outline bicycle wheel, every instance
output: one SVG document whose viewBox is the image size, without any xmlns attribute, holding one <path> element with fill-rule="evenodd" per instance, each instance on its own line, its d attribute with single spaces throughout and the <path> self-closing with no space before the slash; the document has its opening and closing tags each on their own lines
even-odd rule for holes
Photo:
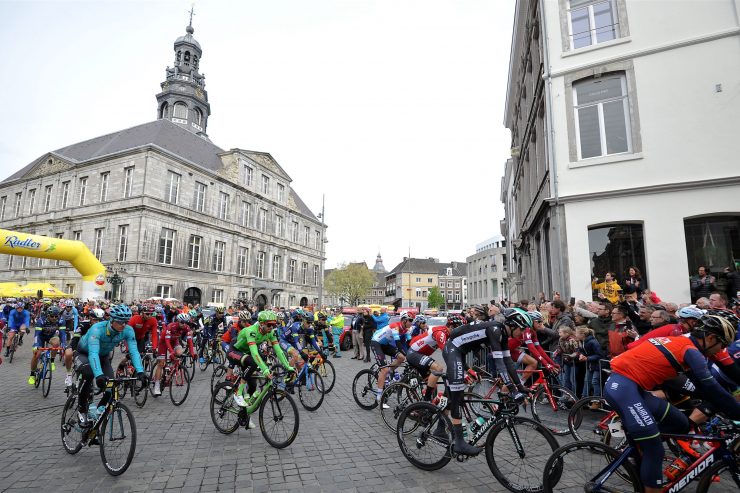
<svg viewBox="0 0 740 493">
<path fill-rule="evenodd" d="M 211 363 L 215 371 L 216 366 L 221 365 L 226 365 L 226 355 L 220 347 L 214 351 L 211 359 Z"/>
<path fill-rule="evenodd" d="M 36 370 L 35 373 L 36 376 L 35 379 L 34 387 L 37 388 L 40 386 L 43 374 L 44 362 L 44 358 L 43 356 L 38 359 Z"/>
<path fill-rule="evenodd" d="M 485 444 L 486 459 L 489 467 L 494 476 L 502 485 L 511 491 L 518 493 L 525 492 L 541 492 L 542 485 L 543 466 L 547 459 L 558 446 L 558 442 L 552 433 L 542 424 L 534 420 L 517 416 L 504 416 L 493 427 L 487 437 Z"/>
<path fill-rule="evenodd" d="M 544 493 L 583 491 L 591 491 L 596 476 L 611 463 L 621 455 L 618 451 L 599 442 L 587 441 L 583 442 L 573 442 L 555 450 L 545 464 L 543 478 L 543 489 Z M 631 462 L 628 460 L 623 462 L 617 470 L 608 477 L 601 487 L 601 491 L 624 492 L 642 492 L 643 488 L 637 472 Z"/>
<path fill-rule="evenodd" d="M 440 469 L 451 461 L 452 427 L 450 420 L 438 407 L 428 402 L 417 402 L 407 406 L 401 413 L 398 419 L 396 433 L 398 444 L 405 458 L 413 465 L 423 470 L 430 471 Z M 439 428 L 441 432 L 439 437 L 433 434 Z"/>
<path fill-rule="evenodd" d="M 51 386 L 52 374 L 51 363 L 47 363 L 45 368 L 45 372 L 43 372 L 41 380 L 42 380 L 42 387 L 43 397 L 46 398 L 50 392 Z"/>
<path fill-rule="evenodd" d="M 170 378 L 169 392 L 172 403 L 176 406 L 183 404 L 187 397 L 190 389 L 190 375 L 186 368 L 179 366 Z"/>
<path fill-rule="evenodd" d="M 377 406 L 377 396 L 376 392 L 377 384 L 377 378 L 373 372 L 369 369 L 364 369 L 357 373 L 353 381 L 352 387 L 354 400 L 362 409 L 371 410 Z"/>
<path fill-rule="evenodd" d="M 498 381 L 494 379 L 490 378 L 482 378 L 471 386 L 469 390 L 474 393 L 478 394 L 487 398 L 493 398 L 497 396 L 496 392 L 500 389 Z"/>
<path fill-rule="evenodd" d="M 212 346 L 208 343 L 202 347 L 200 352 L 200 356 L 203 360 L 201 361 L 199 358 L 199 367 L 201 371 L 205 371 L 211 362 L 212 352 Z"/>
<path fill-rule="evenodd" d="M 190 381 L 194 380 L 196 363 L 194 358 L 188 353 L 184 358 L 182 364 L 189 375 L 189 379 Z"/>
<path fill-rule="evenodd" d="M 299 415 L 297 407 L 291 396 L 284 391 L 279 389 L 274 389 L 264 397 L 260 405 L 259 412 L 259 425 L 263 436 L 270 445 L 276 448 L 284 448 L 290 445 L 296 439 L 299 428 Z"/>
<path fill-rule="evenodd" d="M 570 431 L 568 422 L 570 410 L 577 400 L 573 393 L 567 389 L 558 385 L 549 385 L 550 393 L 552 397 L 552 403 L 544 385 L 540 386 L 533 396 L 531 410 L 533 416 L 535 420 L 543 424 L 556 435 L 567 435 Z"/>
<path fill-rule="evenodd" d="M 323 380 L 320 374 L 316 371 L 309 367 L 306 373 L 302 374 L 296 384 L 298 391 L 299 400 L 304 408 L 309 411 L 314 411 L 318 409 L 323 402 L 325 393 Z"/>
<path fill-rule="evenodd" d="M 740 479 L 734 477 L 729 465 L 725 461 L 721 461 L 714 464 L 702 475 L 696 490 L 697 493 L 704 493 L 708 492 L 717 493 L 725 493 L 736 492 L 740 490 Z M 740 468 L 740 463 L 735 466 Z"/>
<path fill-rule="evenodd" d="M 323 380 L 326 387 L 325 393 L 330 393 L 334 387 L 336 379 L 336 374 L 334 366 L 330 361 L 326 360 L 319 365 L 317 365 L 316 369 L 321 376 Z"/>
<path fill-rule="evenodd" d="M 156 398 L 160 396 L 154 394 L 155 374 L 158 365 L 155 361 L 151 366 L 149 373 L 149 391 L 153 398 Z M 164 387 L 162 379 L 160 379 L 160 389 Z M 162 376 L 164 373 L 164 369 L 162 369 Z"/>
<path fill-rule="evenodd" d="M 101 424 L 98 436 L 100 444 L 100 452 L 104 467 L 110 475 L 117 476 L 126 471 L 133 459 L 136 447 L 136 427 L 134 417 L 130 410 L 123 403 L 117 402 L 110 413 L 106 414 Z"/>
<path fill-rule="evenodd" d="M 16 333 L 14 336 L 13 342 L 11 344 L 8 359 L 8 363 L 12 363 L 15 351 L 16 351 L 17 347 L 18 337 Z"/>
<path fill-rule="evenodd" d="M 411 386 L 405 383 L 397 382 L 386 387 L 381 395 L 380 406 L 381 417 L 388 428 L 395 433 L 399 417 L 402 412 L 408 405 L 421 400 L 421 396 L 417 388 Z"/>
<path fill-rule="evenodd" d="M 607 445 L 614 446 L 618 449 L 626 443 L 626 437 L 614 437 L 609 430 L 609 423 L 613 420 L 620 420 L 619 416 L 613 413 L 603 397 L 585 397 L 576 402 L 569 413 L 568 423 L 570 432 L 575 439 L 580 441 L 591 440 L 598 440 Z"/>
<path fill-rule="evenodd" d="M 221 382 L 216 387 L 210 401 L 210 412 L 213 424 L 220 433 L 227 434 L 233 433 L 239 426 L 238 416 L 241 409 L 234 402 L 233 396 L 234 392 L 234 386 L 229 382 Z"/>
<path fill-rule="evenodd" d="M 211 391 L 212 395 L 213 395 L 217 386 L 221 381 L 222 377 L 225 376 L 228 369 L 225 365 L 219 365 L 214 367 L 214 370 L 211 377 Z"/>
<path fill-rule="evenodd" d="M 68 397 L 63 410 L 61 424 L 61 435 L 63 446 L 66 452 L 70 454 L 76 454 L 83 446 L 82 442 L 83 432 L 79 424 L 77 409 L 77 395 L 73 394 Z"/>
</svg>

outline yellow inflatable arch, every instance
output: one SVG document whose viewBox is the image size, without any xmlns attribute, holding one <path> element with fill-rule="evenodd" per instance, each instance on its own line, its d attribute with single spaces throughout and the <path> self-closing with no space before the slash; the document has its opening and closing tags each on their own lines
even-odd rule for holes
<svg viewBox="0 0 740 493">
<path fill-rule="evenodd" d="M 84 299 L 103 298 L 106 270 L 85 244 L 80 241 L 67 240 L 23 233 L 0 229 L 0 253 L 5 254 L 68 261 L 82 275 L 82 288 L 80 297 Z"/>
</svg>

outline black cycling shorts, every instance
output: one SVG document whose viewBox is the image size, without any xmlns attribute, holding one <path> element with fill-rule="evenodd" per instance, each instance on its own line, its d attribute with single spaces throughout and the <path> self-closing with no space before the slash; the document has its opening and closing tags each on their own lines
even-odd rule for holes
<svg viewBox="0 0 740 493">
<path fill-rule="evenodd" d="M 463 391 L 465 387 L 464 376 L 465 378 L 465 370 L 464 355 L 451 345 L 446 345 L 443 354 L 446 365 L 447 386 L 450 391 Z"/>
<path fill-rule="evenodd" d="M 418 370 L 422 376 L 426 376 L 430 373 L 431 369 L 431 365 L 434 363 L 434 359 L 430 357 L 414 351 L 409 351 L 406 356 L 406 360 L 410 365 Z"/>
<path fill-rule="evenodd" d="M 377 363 L 382 366 L 386 366 L 386 360 L 385 355 L 389 356 L 394 360 L 399 352 L 398 348 L 388 345 L 383 345 L 376 341 L 371 341 L 371 348 L 375 356 Z"/>
</svg>

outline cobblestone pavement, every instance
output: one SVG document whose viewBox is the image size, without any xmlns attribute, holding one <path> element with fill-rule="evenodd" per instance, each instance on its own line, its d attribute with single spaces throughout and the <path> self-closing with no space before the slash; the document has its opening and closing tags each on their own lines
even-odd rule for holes
<svg viewBox="0 0 740 493">
<path fill-rule="evenodd" d="M 65 401 L 63 365 L 57 361 L 50 396 L 44 400 L 41 390 L 28 386 L 31 340 L 28 336 L 12 364 L 2 363 L 0 370 L 0 492 L 30 491 L 147 491 L 332 492 L 479 492 L 506 491 L 492 476 L 483 454 L 464 463 L 451 462 L 441 470 L 427 473 L 411 465 L 400 452 L 395 437 L 383 424 L 378 411 L 364 411 L 357 406 L 352 397 L 351 386 L 354 375 L 368 364 L 349 359 L 350 353 L 333 360 L 337 370 L 337 384 L 318 411 L 309 414 L 299 404 L 300 428 L 297 440 L 286 449 L 278 450 L 268 445 L 257 428 L 249 431 L 242 428 L 227 436 L 216 431 L 209 415 L 209 391 L 210 367 L 204 374 L 197 370 L 187 401 L 180 407 L 174 407 L 168 398 L 149 399 L 142 410 L 129 403 L 136 420 L 138 442 L 134 462 L 122 476 L 112 478 L 104 470 L 97 447 L 85 448 L 73 457 L 63 450 L 60 438 L 61 411 Z"/>
</svg>

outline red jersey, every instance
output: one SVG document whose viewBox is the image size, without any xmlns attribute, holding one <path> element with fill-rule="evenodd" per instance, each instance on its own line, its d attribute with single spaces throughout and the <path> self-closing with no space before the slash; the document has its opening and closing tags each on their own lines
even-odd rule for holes
<svg viewBox="0 0 740 493">
<path fill-rule="evenodd" d="M 557 366 L 546 353 L 542 348 L 537 338 L 536 331 L 530 328 L 523 330 L 522 339 L 530 355 L 540 362 L 542 364 L 549 367 L 553 367 Z"/>
<path fill-rule="evenodd" d="M 449 334 L 446 326 L 437 326 L 430 328 L 425 332 L 418 335 L 411 340 L 409 350 L 427 356 L 431 355 L 438 347 L 440 350 L 444 349 Z"/>
<path fill-rule="evenodd" d="M 144 321 L 142 315 L 134 315 L 128 323 L 134 330 L 136 340 L 138 341 L 144 339 L 147 333 L 151 333 L 151 337 L 152 347 L 156 348 L 158 345 L 158 337 L 157 329 L 158 325 L 156 319 L 153 317 L 149 317 L 148 320 Z"/>
<path fill-rule="evenodd" d="M 640 345 L 645 342 L 650 338 L 659 337 L 675 337 L 683 335 L 682 327 L 678 324 L 667 324 L 650 331 L 636 340 L 627 345 L 627 349 L 632 349 Z"/>
<path fill-rule="evenodd" d="M 232 341 L 235 342 L 238 335 L 238 333 L 244 328 L 239 326 L 238 322 L 232 325 L 232 327 L 225 331 L 221 338 L 222 342 L 224 342 L 230 345 L 232 344 Z"/>
<path fill-rule="evenodd" d="M 177 322 L 173 322 L 165 326 L 163 329 L 159 343 L 159 351 L 160 355 L 166 354 L 165 351 L 174 353 L 174 346 L 179 345 L 181 338 L 186 337 L 188 348 L 192 356 L 195 357 L 196 355 L 193 345 L 192 338 L 192 332 L 187 324 L 181 324 Z"/>
<path fill-rule="evenodd" d="M 644 338 L 649 344 L 641 344 L 611 359 L 611 367 L 612 371 L 624 376 L 639 384 L 644 390 L 651 390 L 665 381 L 676 377 L 677 373 L 666 356 L 656 347 L 658 343 L 662 344 L 675 358 L 680 365 L 685 368 L 684 359 L 687 350 L 697 348 L 689 337 L 660 337 L 650 339 Z"/>
</svg>

